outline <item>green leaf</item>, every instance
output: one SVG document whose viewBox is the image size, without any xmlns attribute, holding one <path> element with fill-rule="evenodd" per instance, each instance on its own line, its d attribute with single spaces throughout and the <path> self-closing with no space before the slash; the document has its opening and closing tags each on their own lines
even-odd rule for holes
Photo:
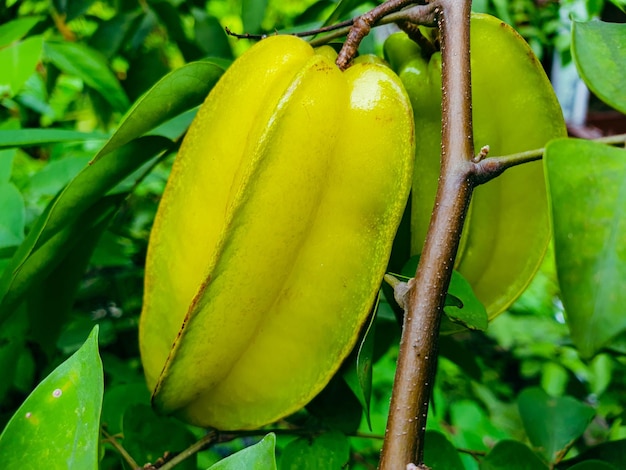
<svg viewBox="0 0 626 470">
<path fill-rule="evenodd" d="M 58 367 L 38 385 L 10 420 L 0 437 L 0 455 L 2 455 L 2 468 L 8 470 L 19 470 L 29 467 L 35 462 L 66 468 L 78 468 L 86 470 L 98 468 L 100 410 L 103 392 L 103 380 L 102 365 L 98 353 L 97 326 L 80 350 Z"/>
<path fill-rule="evenodd" d="M 0 48 L 8 45 L 20 39 L 28 33 L 42 18 L 41 16 L 33 16 L 27 17 L 19 18 L 1 25 L 0 26 Z"/>
<path fill-rule="evenodd" d="M 456 449 L 448 439 L 442 433 L 435 431 L 427 431 L 425 435 L 424 462 L 431 470 L 464 470 L 464 466 Z"/>
<path fill-rule="evenodd" d="M 12 172 L 13 162 L 15 156 L 16 150 L 14 149 L 5 149 L 0 151 L 0 183 L 4 183 L 9 181 Z"/>
<path fill-rule="evenodd" d="M 284 448 L 280 461 L 280 466 L 281 470 L 317 470 L 321 469 L 330 470 L 340 470 L 346 467 L 349 460 L 350 448 L 348 440 L 344 434 L 337 432 L 328 432 L 309 438 L 302 437 L 295 440 L 290 443 Z"/>
<path fill-rule="evenodd" d="M 129 108 L 129 101 L 119 82 L 100 53 L 83 44 L 64 42 L 45 41 L 44 46 L 44 57 L 65 73 L 79 77 L 90 87 L 96 90 L 104 99 L 108 101 L 115 110 L 123 112 Z"/>
<path fill-rule="evenodd" d="M 122 120 L 118 128 L 93 160 L 98 161 L 103 156 L 186 111 L 201 104 L 224 71 L 223 67 L 213 62 L 206 61 L 191 63 L 177 69 L 164 77 L 134 103 L 132 107 Z"/>
<path fill-rule="evenodd" d="M 337 22 L 345 17 L 345 16 L 359 5 L 359 3 L 364 3 L 360 0 L 340 0 L 337 5 L 335 9 L 327 19 L 324 24 L 324 26 L 327 26 Z"/>
<path fill-rule="evenodd" d="M 624 45 L 626 41 L 626 24 L 608 23 L 596 20 L 588 22 L 574 22 L 572 33 L 572 54 L 580 74 L 591 91 L 606 103 L 625 114 L 626 112 L 626 87 L 624 87 L 624 80 L 626 76 L 626 49 Z"/>
<path fill-rule="evenodd" d="M 527 435 L 534 446 L 539 449 L 548 462 L 555 462 L 561 459 L 571 444 L 582 435 L 595 413 L 593 409 L 571 397 L 551 397 L 539 388 L 527 388 L 521 392 L 518 398 L 518 405 L 520 413 Z"/>
<path fill-rule="evenodd" d="M 0 78 L 0 92 L 7 97 L 11 97 L 17 94 L 35 70 L 36 66 L 40 59 L 43 45 L 43 40 L 42 36 L 33 36 L 0 50 Z"/>
<path fill-rule="evenodd" d="M 25 211 L 24 200 L 19 190 L 12 183 L 6 182 L 0 182 L 0 206 L 2 209 L 0 212 L 0 248 L 20 245 L 24 237 L 25 215 Z"/>
<path fill-rule="evenodd" d="M 208 470 L 276 470 L 275 449 L 276 438 L 274 433 L 268 433 L 261 441 L 238 452 L 230 456 L 211 466 Z"/>
<path fill-rule="evenodd" d="M 107 135 L 96 132 L 88 133 L 75 131 L 56 129 L 46 129 L 28 128 L 26 129 L 4 130 L 0 131 L 0 148 L 11 148 L 50 144 L 62 142 L 86 141 L 97 140 L 103 140 L 107 138 Z"/>
<path fill-rule="evenodd" d="M 534 452 L 521 442 L 509 440 L 502 440 L 496 445 L 483 460 L 480 465 L 480 470 L 548 470 L 548 468 L 537 456 Z"/>
<path fill-rule="evenodd" d="M 145 137 L 132 142 L 87 167 L 76 176 L 38 218 L 27 237 L 13 257 L 9 266 L 0 278 L 0 324 L 33 284 L 45 278 L 72 248 L 76 242 L 78 234 L 94 224 L 102 214 L 94 209 L 94 205 L 106 194 L 125 178 L 147 161 L 169 148 L 172 144 L 169 140 L 158 137 Z"/>
<path fill-rule="evenodd" d="M 449 305 L 444 307 L 444 311 L 447 317 L 453 322 L 473 330 L 486 330 L 488 325 L 488 316 L 485 308 L 475 295 L 471 286 L 467 280 L 457 271 L 453 271 L 449 289 L 449 294 L 461 300 L 462 304 L 461 308 L 454 305 Z"/>
<path fill-rule="evenodd" d="M 209 56 L 231 59 L 233 55 L 228 38 L 218 19 L 213 16 L 208 14 L 202 9 L 193 7 L 191 10 L 194 20 L 194 26 L 196 42 L 203 51 Z"/>
<path fill-rule="evenodd" d="M 626 290 L 622 289 L 626 282 L 626 178 L 626 151 L 590 141 L 565 139 L 553 141 L 547 146 L 544 159 L 551 205 L 557 273 L 572 339 L 583 357 L 591 357 L 626 329 L 626 316 L 622 312 L 626 299 Z"/>
<path fill-rule="evenodd" d="M 242 17 L 244 32 L 254 34 L 261 32 L 261 28 L 268 2 L 268 0 L 242 0 Z"/>
</svg>

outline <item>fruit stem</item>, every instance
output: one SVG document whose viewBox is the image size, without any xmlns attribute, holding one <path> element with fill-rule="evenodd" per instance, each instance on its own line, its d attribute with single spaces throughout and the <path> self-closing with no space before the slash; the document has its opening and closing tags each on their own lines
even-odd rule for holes
<svg viewBox="0 0 626 470">
<path fill-rule="evenodd" d="M 406 311 L 388 422 L 379 468 L 386 470 L 412 468 L 428 468 L 423 465 L 424 443 L 429 401 L 431 396 L 436 368 L 439 330 L 443 308 L 461 235 L 464 220 L 475 184 L 473 159 L 474 155 L 471 113 L 471 86 L 469 44 L 470 0 L 440 0 L 435 13 L 442 40 L 442 136 L 441 173 L 432 217 L 412 288 L 409 292 L 409 305 Z"/>
</svg>

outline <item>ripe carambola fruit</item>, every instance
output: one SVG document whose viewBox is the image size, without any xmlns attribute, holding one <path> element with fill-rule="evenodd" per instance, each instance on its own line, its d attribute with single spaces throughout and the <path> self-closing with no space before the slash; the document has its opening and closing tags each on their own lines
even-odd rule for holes
<svg viewBox="0 0 626 470">
<path fill-rule="evenodd" d="M 410 188 L 414 153 L 413 119 L 408 96 L 397 76 L 382 64 L 360 63 L 341 73 L 327 50 L 317 52 L 303 40 L 283 35 L 262 40 L 233 63 L 206 99 L 191 126 L 175 162 L 154 223 L 147 256 L 143 313 L 140 322 L 140 350 L 148 384 L 153 390 L 153 405 L 163 413 L 174 413 L 192 424 L 228 430 L 255 428 L 274 421 L 301 408 L 325 386 L 355 344 L 358 333 L 374 302 Z"/>
<path fill-rule="evenodd" d="M 493 318 L 510 306 L 527 286 L 539 267 L 550 238 L 547 197 L 541 161 L 513 167 L 495 179 L 476 188 L 466 221 L 455 267 L 471 284 L 476 295 L 486 307 L 489 318 Z M 490 146 L 489 156 L 506 155 L 543 147 L 549 140 L 566 135 L 565 123 L 553 89 L 539 62 L 526 42 L 510 26 L 489 15 L 473 14 L 471 21 L 472 100 L 475 148 L 477 152 L 485 145 Z M 423 56 L 420 48 L 402 32 L 389 37 L 385 45 L 385 54 L 405 85 L 413 106 L 416 130 L 416 159 L 413 184 L 411 224 L 412 254 L 421 253 L 435 199 L 437 179 L 440 169 L 441 131 L 441 55 L 438 51 L 428 59 Z"/>
</svg>

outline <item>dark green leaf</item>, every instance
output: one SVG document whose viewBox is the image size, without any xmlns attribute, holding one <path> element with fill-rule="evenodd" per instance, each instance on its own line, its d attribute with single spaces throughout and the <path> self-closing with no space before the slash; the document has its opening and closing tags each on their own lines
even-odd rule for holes
<svg viewBox="0 0 626 470">
<path fill-rule="evenodd" d="M 2 380 L 0 380 L 0 403 L 4 401 L 5 396 L 12 386 L 14 377 L 17 371 L 18 359 L 24 349 L 26 342 L 26 335 L 28 330 L 28 326 L 27 316 L 20 312 L 16 312 L 16 314 L 12 315 L 0 329 L 0 371 L 2 371 Z"/>
<path fill-rule="evenodd" d="M 223 72 L 224 68 L 212 62 L 204 61 L 187 64 L 166 75 L 138 100 L 133 105 L 123 119 L 115 132 L 95 157 L 94 161 L 98 160 L 108 153 L 141 136 L 158 126 L 186 111 L 202 103 Z"/>
<path fill-rule="evenodd" d="M 90 87 L 94 89 L 118 111 L 125 112 L 129 106 L 128 99 L 119 82 L 100 53 L 83 44 L 64 42 L 45 41 L 44 46 L 44 57 L 65 73 L 79 77 Z"/>
<path fill-rule="evenodd" d="M 41 16 L 31 16 L 16 19 L 7 23 L 0 25 L 0 48 L 8 45 L 20 39 L 28 33 L 42 18 Z"/>
<path fill-rule="evenodd" d="M 275 450 L 276 438 L 273 433 L 268 433 L 261 441 L 238 452 L 230 456 L 211 466 L 208 470 L 276 470 Z"/>
<path fill-rule="evenodd" d="M 12 470 L 28 468 L 35 462 L 56 466 L 86 470 L 98 468 L 99 440 L 99 424 L 103 390 L 103 378 L 102 367 L 98 352 L 97 328 L 96 327 L 81 349 L 62 364 L 40 383 L 13 416 L 0 437 L 0 452 L 3 469 Z"/>
<path fill-rule="evenodd" d="M 33 36 L 0 50 L 0 78 L 0 94 L 9 97 L 16 95 L 21 89 L 27 80 L 33 73 L 40 59 L 43 45 L 43 38 L 40 36 Z"/>
<path fill-rule="evenodd" d="M 3 207 L 0 211 L 0 247 L 5 247 L 16 246 L 20 244 L 24 237 L 25 213 L 24 200 L 20 192 L 12 183 L 6 182 L 0 182 L 0 207 Z"/>
<path fill-rule="evenodd" d="M 74 246 L 77 234 L 96 223 L 100 214 L 91 210 L 93 205 L 121 181 L 148 160 L 167 149 L 171 144 L 169 140 L 158 137 L 147 137 L 133 141 L 84 169 L 48 206 L 44 212 L 37 220 L 27 237 L 13 257 L 9 266 L 0 278 L 0 323 L 7 316 L 33 284 L 44 279 Z"/>
<path fill-rule="evenodd" d="M 354 393 L 340 375 L 335 375 L 328 384 L 306 407 L 307 411 L 321 422 L 322 427 L 335 430 L 348 434 L 356 432 L 360 424 L 363 410 L 363 406 L 357 398 Z"/>
<path fill-rule="evenodd" d="M 363 0 L 340 0 L 337 5 L 335 9 L 327 19 L 323 25 L 326 26 L 337 22 L 343 19 L 354 9 L 360 4 L 365 3 Z"/>
<path fill-rule="evenodd" d="M 103 140 L 107 138 L 107 135 L 97 132 L 87 133 L 75 131 L 56 129 L 39 129 L 35 128 L 29 129 L 4 130 L 0 131 L 0 148 L 24 147 L 62 142 L 86 141 L 97 140 Z"/>
<path fill-rule="evenodd" d="M 560 460 L 570 445 L 582 435 L 595 413 L 592 408 L 579 402 L 571 397 L 550 397 L 540 388 L 529 388 L 522 391 L 518 398 L 518 406 L 525 430 L 532 444 L 538 449 L 548 462 L 554 462 Z"/>
<path fill-rule="evenodd" d="M 194 23 L 196 41 L 200 48 L 208 55 L 214 57 L 219 57 L 229 59 L 233 57 L 231 48 L 224 30 L 217 18 L 208 14 L 203 10 L 196 8 L 192 8 L 192 14 L 194 18 Z"/>
<path fill-rule="evenodd" d="M 518 441 L 506 440 L 502 440 L 494 447 L 480 464 L 480 470 L 548 470 L 548 467 L 525 445 Z"/>
<path fill-rule="evenodd" d="M 290 443 L 284 448 L 280 461 L 280 466 L 281 470 L 339 470 L 344 469 L 349 460 L 350 448 L 348 440 L 344 434 L 337 432 L 328 432 L 309 438 L 302 437 L 295 440 Z"/>
<path fill-rule="evenodd" d="M 588 22 L 573 22 L 572 54 L 582 78 L 594 94 L 608 104 L 626 114 L 626 88 L 623 81 L 626 76 L 626 49 L 624 45 L 626 41 L 626 24 L 608 23 L 595 20 Z"/>
<path fill-rule="evenodd" d="M 38 343 L 42 350 L 51 356 L 55 349 L 58 336 L 72 308 L 79 286 L 92 254 L 103 232 L 116 212 L 119 205 L 123 202 L 125 195 L 118 195 L 104 198 L 98 203 L 91 207 L 90 212 L 99 216 L 94 224 L 76 232 L 75 237 L 72 241 L 73 248 L 43 280 L 35 283 L 30 289 L 30 295 L 26 295 L 30 325 L 30 337 Z"/>
<path fill-rule="evenodd" d="M 124 383 L 111 386 L 107 386 L 104 395 L 102 411 L 102 425 L 105 426 L 108 433 L 113 434 L 122 433 L 123 429 L 123 418 L 126 411 L 129 407 L 138 404 L 150 405 L 150 393 L 143 379 L 140 383 Z"/>
<path fill-rule="evenodd" d="M 589 141 L 571 139 L 554 141 L 547 146 L 544 158 L 551 204 L 557 272 L 572 339 L 583 357 L 591 357 L 609 343 L 611 339 L 626 330 L 626 317 L 621 310 L 626 301 L 626 290 L 622 289 L 626 282 L 626 178 L 626 151 Z"/>
<path fill-rule="evenodd" d="M 425 435 L 424 462 L 427 465 L 433 470 L 464 470 L 464 466 L 456 449 L 448 439 L 442 434 L 436 431 L 427 431 Z"/>
<path fill-rule="evenodd" d="M 93 4 L 95 0 L 53 0 L 53 3 L 57 11 L 58 12 L 64 15 L 66 21 L 70 21 L 81 15 L 86 12 L 89 7 Z"/>
<path fill-rule="evenodd" d="M 598 460 L 588 460 L 590 461 L 585 461 L 568 468 L 568 470 L 618 470 L 618 468 L 605 462 Z"/>
<path fill-rule="evenodd" d="M 142 11 L 138 9 L 131 12 L 116 15 L 111 19 L 100 24 L 98 28 L 89 41 L 90 46 L 109 58 L 114 56 L 125 44 L 128 39 L 128 35 L 135 30 Z"/>
<path fill-rule="evenodd" d="M 565 462 L 568 463 L 578 463 L 590 460 L 600 460 L 611 464 L 618 468 L 626 468 L 626 439 L 619 440 L 603 443 L 590 448 L 574 458 Z"/>
<path fill-rule="evenodd" d="M 261 32 L 261 28 L 268 2 L 268 0 L 242 0 L 242 17 L 244 32 L 246 33 L 255 34 Z"/>
<path fill-rule="evenodd" d="M 150 406 L 146 404 L 135 404 L 127 408 L 124 414 L 123 423 L 124 447 L 138 462 L 142 464 L 150 462 L 154 463 L 157 459 L 162 457 L 167 452 L 177 454 L 191 445 L 196 440 L 190 432 L 181 422 L 171 417 L 157 416 Z M 196 470 L 195 458 L 191 458 L 176 466 L 182 470 Z"/>
</svg>

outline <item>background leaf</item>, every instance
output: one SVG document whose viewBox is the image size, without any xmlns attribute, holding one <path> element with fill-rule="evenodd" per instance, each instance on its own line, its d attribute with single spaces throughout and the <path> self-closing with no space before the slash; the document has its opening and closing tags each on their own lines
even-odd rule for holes
<svg viewBox="0 0 626 470">
<path fill-rule="evenodd" d="M 568 446 L 581 436 L 595 414 L 594 410 L 590 407 L 581 403 L 572 397 L 550 397 L 540 388 L 528 388 L 521 392 L 518 398 L 519 411 L 526 431 L 531 442 L 538 449 L 548 462 L 554 462 L 560 460 Z"/>
<path fill-rule="evenodd" d="M 1 25 L 0 26 L 0 48 L 8 45 L 20 39 L 28 33 L 42 18 L 41 16 L 31 16 L 29 17 L 19 18 L 15 20 L 7 22 Z"/>
<path fill-rule="evenodd" d="M 294 440 L 286 446 L 281 456 L 280 465 L 280 470 L 317 470 L 321 469 L 330 470 L 341 470 L 347 465 L 349 458 L 349 442 L 344 434 L 335 431 L 318 435 L 311 438 L 302 437 Z"/>
<path fill-rule="evenodd" d="M 581 76 L 590 89 L 603 101 L 621 112 L 626 114 L 626 89 L 624 82 L 626 71 L 626 24 L 608 23 L 595 20 L 588 22 L 574 22 L 572 33 L 572 54 Z"/>
<path fill-rule="evenodd" d="M 433 470 L 464 470 L 465 468 L 456 449 L 448 439 L 442 433 L 435 431 L 427 431 L 425 435 L 424 462 L 427 465 Z"/>
<path fill-rule="evenodd" d="M 16 94 L 20 91 L 27 80 L 35 70 L 36 66 L 40 59 L 43 45 L 43 38 L 40 36 L 34 36 L 0 50 L 0 63 L 2 66 L 0 69 L 0 90 L 4 95 L 11 96 Z"/>
<path fill-rule="evenodd" d="M 125 112 L 129 106 L 129 101 L 119 82 L 100 53 L 83 44 L 64 42 L 45 41 L 44 46 L 44 57 L 65 73 L 79 77 L 89 86 L 100 93 L 103 98 L 108 101 L 115 110 Z"/>
<path fill-rule="evenodd" d="M 245 33 L 255 34 L 261 32 L 261 25 L 265 16 L 268 0 L 242 0 L 242 18 L 244 30 Z"/>
<path fill-rule="evenodd" d="M 0 437 L 0 452 L 3 468 L 9 470 L 24 469 L 34 462 L 45 462 L 55 466 L 63 463 L 69 468 L 78 468 L 86 470 L 98 468 L 99 431 L 99 421 L 103 390 L 103 380 L 102 365 L 98 353 L 97 326 L 80 350 L 62 364 L 40 383 L 14 415 Z"/>
<path fill-rule="evenodd" d="M 626 316 L 622 311 L 626 301 L 626 290 L 622 289 L 626 282 L 626 186 L 626 151 L 594 142 L 570 139 L 553 141 L 547 146 L 544 160 L 551 203 L 557 273 L 572 339 L 584 357 L 593 356 L 614 337 L 626 329 Z"/>
<path fill-rule="evenodd" d="M 525 445 L 520 442 L 508 440 L 502 440 L 494 447 L 480 464 L 480 470 L 548 470 L 548 467 Z"/>
</svg>

